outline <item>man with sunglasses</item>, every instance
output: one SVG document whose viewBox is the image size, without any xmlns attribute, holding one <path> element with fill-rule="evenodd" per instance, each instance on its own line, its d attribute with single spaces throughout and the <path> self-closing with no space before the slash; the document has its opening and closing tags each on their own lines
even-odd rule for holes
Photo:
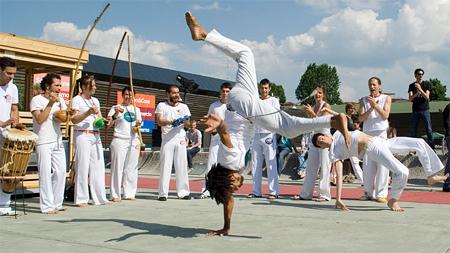
<svg viewBox="0 0 450 253">
<path fill-rule="evenodd" d="M 411 123 L 412 127 L 411 132 L 411 137 L 417 137 L 417 131 L 419 123 L 421 119 L 423 120 L 428 140 L 428 144 L 434 149 L 432 131 L 431 118 L 429 110 L 429 105 L 430 95 L 432 87 L 430 82 L 422 80 L 425 71 L 419 68 L 414 71 L 415 78 L 415 82 L 411 83 L 408 90 L 409 95 L 409 99 L 412 103 L 412 112 Z"/>
</svg>

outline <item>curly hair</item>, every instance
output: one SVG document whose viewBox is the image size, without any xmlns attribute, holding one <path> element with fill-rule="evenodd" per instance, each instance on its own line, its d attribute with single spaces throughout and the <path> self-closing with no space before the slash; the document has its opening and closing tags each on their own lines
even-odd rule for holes
<svg viewBox="0 0 450 253">
<path fill-rule="evenodd" d="M 223 204 L 227 204 L 230 196 L 233 192 L 231 174 L 235 173 L 236 171 L 226 168 L 219 164 L 214 164 L 211 169 L 205 177 L 206 183 L 206 190 L 209 191 L 211 198 L 215 200 L 218 205 L 222 203 Z M 242 184 L 243 177 L 241 177 L 241 182 Z"/>
</svg>

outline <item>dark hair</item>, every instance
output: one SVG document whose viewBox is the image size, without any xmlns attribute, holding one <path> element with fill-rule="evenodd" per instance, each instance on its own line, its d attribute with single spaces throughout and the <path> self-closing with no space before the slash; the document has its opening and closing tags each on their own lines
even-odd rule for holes
<svg viewBox="0 0 450 253">
<path fill-rule="evenodd" d="M 345 108 L 345 112 L 346 112 L 351 108 L 355 108 L 354 104 L 352 103 L 346 103 Z"/>
<path fill-rule="evenodd" d="M 16 67 L 17 65 L 16 66 L 16 61 L 13 59 L 9 57 L 1 57 L 0 60 L 0 66 L 1 70 L 3 70 L 7 67 Z"/>
<path fill-rule="evenodd" d="M 93 75 L 86 75 L 80 78 L 76 81 L 76 86 L 74 90 L 74 96 L 75 96 L 81 93 L 81 91 L 87 88 L 88 88 L 92 87 L 92 83 L 95 79 Z"/>
<path fill-rule="evenodd" d="M 422 72 L 424 75 L 424 70 L 420 68 L 416 69 L 415 68 L 414 74 L 416 75 L 420 72 Z"/>
<path fill-rule="evenodd" d="M 47 73 L 47 75 L 41 80 L 40 85 L 41 89 L 46 92 L 47 86 L 51 86 L 52 82 L 53 84 L 53 79 L 56 79 L 61 80 L 61 76 L 57 74 L 53 73 Z"/>
<path fill-rule="evenodd" d="M 225 82 L 221 84 L 220 89 L 227 88 L 229 88 L 231 91 L 232 87 L 232 84 L 228 82 Z"/>
<path fill-rule="evenodd" d="M 313 145 L 317 148 L 321 148 L 317 143 L 319 137 L 321 136 L 325 136 L 325 135 L 321 133 L 317 133 L 313 135 L 312 140 Z"/>
<path fill-rule="evenodd" d="M 321 84 L 318 84 L 315 89 L 320 88 L 322 90 L 323 96 L 323 100 L 326 102 L 328 102 L 327 97 L 327 91 L 325 86 Z"/>
<path fill-rule="evenodd" d="M 237 172 L 226 168 L 219 164 L 214 164 L 211 169 L 205 177 L 206 183 L 206 190 L 209 191 L 211 198 L 215 200 L 218 205 L 221 203 L 226 205 L 228 201 L 233 192 L 232 186 L 232 182 L 230 178 L 231 174 Z M 241 177 L 241 184 L 243 181 L 244 177 Z"/>
<path fill-rule="evenodd" d="M 381 79 L 379 77 L 373 76 L 374 77 L 370 77 L 368 80 L 368 82 L 369 84 L 372 79 L 378 80 L 377 81 L 379 84 L 380 86 L 382 84 Z"/>
<path fill-rule="evenodd" d="M 128 92 L 129 90 L 130 96 L 132 91 L 131 87 L 127 86 L 128 87 L 124 87 L 121 92 L 122 96 L 124 95 L 127 90 Z"/>
<path fill-rule="evenodd" d="M 166 93 L 170 93 L 172 88 L 177 88 L 178 89 L 180 88 L 176 85 L 174 84 L 170 85 L 166 88 Z"/>
<path fill-rule="evenodd" d="M 271 89 L 271 81 L 270 83 L 269 79 L 265 78 L 260 81 L 260 86 L 265 85 L 267 85 L 268 84 Z"/>
</svg>

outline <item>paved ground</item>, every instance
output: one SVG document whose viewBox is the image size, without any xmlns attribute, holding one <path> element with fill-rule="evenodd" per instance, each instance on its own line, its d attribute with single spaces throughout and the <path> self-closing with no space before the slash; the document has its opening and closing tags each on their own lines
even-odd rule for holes
<svg viewBox="0 0 450 253">
<path fill-rule="evenodd" d="M 223 237 L 205 237 L 207 230 L 220 228 L 222 224 L 222 206 L 217 206 L 212 200 L 179 200 L 172 195 L 167 202 L 156 201 L 156 191 L 152 189 L 140 189 L 138 199 L 105 206 L 90 206 L 86 208 L 69 207 L 67 211 L 51 216 L 39 214 L 38 197 L 26 198 L 28 215 L 20 215 L 17 220 L 12 217 L 0 217 L 0 238 L 1 252 L 188 252 L 373 252 L 450 252 L 450 206 L 446 204 L 428 204 L 408 202 L 401 203 L 407 211 L 401 214 L 388 211 L 384 204 L 351 200 L 345 200 L 353 211 L 345 212 L 335 210 L 331 202 L 319 203 L 308 201 L 293 201 L 287 198 L 270 201 L 263 199 L 250 200 L 238 195 L 234 214 L 231 235 Z M 411 194 L 424 192 L 428 189 L 410 185 Z M 449 196 L 439 192 L 427 192 L 444 198 Z M 294 187 L 298 190 L 298 185 L 284 184 L 285 190 Z"/>
</svg>

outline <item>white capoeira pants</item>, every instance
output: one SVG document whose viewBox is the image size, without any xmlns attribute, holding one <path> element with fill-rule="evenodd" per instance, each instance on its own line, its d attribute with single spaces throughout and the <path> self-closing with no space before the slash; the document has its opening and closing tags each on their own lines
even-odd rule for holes
<svg viewBox="0 0 450 253">
<path fill-rule="evenodd" d="M 3 215 L 7 214 L 12 211 L 11 207 L 10 206 L 11 200 L 10 202 L 11 194 L 7 193 L 4 193 L 2 189 L 2 183 L 0 179 L 0 216 Z M 0 131 L 0 146 L 1 148 L 3 145 L 3 137 Z M 2 149 L 0 148 L 0 159 L 2 156 Z"/>
<path fill-rule="evenodd" d="M 366 154 L 363 158 L 363 171 L 364 189 L 365 195 L 374 198 L 386 198 L 388 194 L 389 170 L 380 163 L 375 160 L 368 158 Z M 387 140 L 387 135 L 386 130 L 381 130 L 377 131 L 364 132 L 369 135 L 382 138 Z"/>
<path fill-rule="evenodd" d="M 104 204 L 108 202 L 105 189 L 105 167 L 102 144 L 99 134 L 94 134 L 75 131 L 75 143 L 76 153 L 75 157 L 76 161 L 75 192 L 75 204 L 87 204 L 89 200 L 89 188 L 92 199 L 95 205 Z"/>
<path fill-rule="evenodd" d="M 439 158 L 430 146 L 424 140 L 420 138 L 402 137 L 396 137 L 387 140 L 388 145 L 389 149 L 392 153 L 401 155 L 405 155 L 413 151 L 415 151 L 426 175 L 427 176 L 431 176 L 435 174 L 444 168 L 444 166 Z"/>
<path fill-rule="evenodd" d="M 228 102 L 229 107 L 243 117 L 248 119 L 253 123 L 271 132 L 275 132 L 289 138 L 293 138 L 301 134 L 311 132 L 316 129 L 329 128 L 331 117 L 327 116 L 312 118 L 306 118 L 294 117 L 267 104 L 260 100 L 258 91 L 253 52 L 246 46 L 223 36 L 215 30 L 213 30 L 207 34 L 205 41 L 218 49 L 236 61 L 238 64 L 236 79 L 236 83 L 229 95 Z M 250 135 L 243 135 L 247 138 L 254 138 Z M 249 143 L 245 139 L 243 143 Z"/>
<path fill-rule="evenodd" d="M 123 187 L 124 198 L 135 198 L 137 189 L 138 173 L 138 165 L 140 148 L 138 140 L 130 138 L 128 139 L 114 137 L 110 145 L 111 153 L 111 185 L 110 189 L 111 193 L 111 198 L 121 198 L 122 188 Z"/>
<path fill-rule="evenodd" d="M 256 133 L 254 137 L 252 152 L 252 178 L 253 184 L 252 193 L 257 196 L 261 196 L 262 180 L 262 173 L 264 157 L 266 162 L 267 174 L 268 186 L 269 194 L 277 196 L 279 195 L 279 191 L 278 172 L 277 167 L 276 152 L 277 144 L 275 134 L 271 133 Z"/>
<path fill-rule="evenodd" d="M 354 156 L 349 158 L 350 161 L 353 169 L 353 171 L 356 177 L 360 182 L 362 184 L 364 184 L 363 176 L 363 172 L 360 165 L 360 159 L 358 157 Z"/>
<path fill-rule="evenodd" d="M 319 148 L 315 147 L 311 142 L 309 146 L 307 165 L 306 168 L 306 174 L 301 192 L 300 193 L 301 198 L 306 199 L 312 199 L 313 195 L 313 191 L 315 183 L 319 168 L 320 168 L 319 194 L 319 198 L 331 200 L 330 185 L 330 173 L 331 165 L 328 148 L 324 149 Z"/>
<path fill-rule="evenodd" d="M 377 137 L 379 138 L 373 138 L 371 142 L 370 141 L 368 145 L 365 153 L 367 158 L 384 166 L 389 169 L 392 173 L 392 180 L 390 198 L 399 199 L 401 194 L 407 183 L 409 173 L 409 169 L 404 165 L 397 159 L 396 159 L 391 151 L 388 147 L 389 146 L 387 140 Z"/>
<path fill-rule="evenodd" d="M 42 144 L 36 146 L 37 161 L 38 165 L 39 175 L 40 201 L 41 212 L 46 213 L 50 211 L 54 211 L 62 208 L 64 197 L 66 173 L 66 159 L 65 150 L 62 141 L 60 140 L 55 142 Z"/>
<path fill-rule="evenodd" d="M 0 215 L 4 215 L 9 213 L 12 210 L 10 206 L 11 201 L 10 203 L 11 194 L 7 193 L 4 193 L 2 190 L 2 183 L 0 180 Z"/>
<path fill-rule="evenodd" d="M 186 142 L 184 138 L 175 138 L 171 139 L 162 141 L 160 152 L 160 170 L 159 193 L 159 197 L 168 197 L 171 174 L 173 164 L 175 168 L 177 197 L 181 198 L 190 195 L 188 172 L 187 171 L 187 159 Z"/>
<path fill-rule="evenodd" d="M 207 175 L 213 165 L 217 163 L 217 158 L 219 147 L 220 140 L 220 136 L 217 134 L 213 135 L 212 134 L 211 138 L 208 155 L 207 168 L 206 175 Z M 206 187 L 206 183 L 205 181 L 202 188 L 202 192 L 204 195 L 209 197 L 209 191 L 205 191 Z"/>
</svg>

